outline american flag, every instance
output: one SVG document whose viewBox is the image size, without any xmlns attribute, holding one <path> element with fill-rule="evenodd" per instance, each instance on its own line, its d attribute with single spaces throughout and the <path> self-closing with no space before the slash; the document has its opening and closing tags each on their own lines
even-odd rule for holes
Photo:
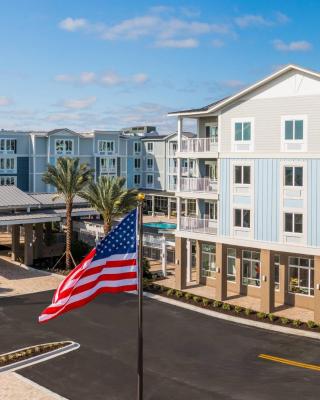
<svg viewBox="0 0 320 400">
<path fill-rule="evenodd" d="M 137 226 L 138 222 L 137 213 L 137 208 L 131 212 L 115 227 L 101 241 L 69 275 L 61 283 L 54 294 L 51 305 L 44 310 L 39 317 L 39 322 L 45 322 L 75 308 L 81 307 L 91 301 L 98 295 L 102 293 L 111 293 L 137 290 L 138 285 L 137 270 Z"/>
</svg>

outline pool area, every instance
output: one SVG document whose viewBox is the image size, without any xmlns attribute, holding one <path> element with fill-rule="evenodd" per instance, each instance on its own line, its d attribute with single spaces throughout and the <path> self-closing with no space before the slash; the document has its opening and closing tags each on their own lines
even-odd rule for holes
<svg viewBox="0 0 320 400">
<path fill-rule="evenodd" d="M 167 229 L 165 230 L 172 229 L 176 229 L 176 225 L 175 223 L 157 222 L 151 222 L 149 223 L 143 223 L 144 227 L 160 229 Z"/>
</svg>

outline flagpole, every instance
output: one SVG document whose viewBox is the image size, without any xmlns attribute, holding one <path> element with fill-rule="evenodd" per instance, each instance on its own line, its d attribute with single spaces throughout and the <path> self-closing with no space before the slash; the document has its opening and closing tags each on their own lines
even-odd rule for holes
<svg viewBox="0 0 320 400">
<path fill-rule="evenodd" d="M 143 266 L 142 262 L 143 234 L 143 204 L 145 196 L 143 193 L 139 193 L 137 197 L 138 201 L 138 234 L 139 238 L 138 255 L 138 347 L 137 370 L 137 400 L 143 400 L 143 306 Z"/>
</svg>

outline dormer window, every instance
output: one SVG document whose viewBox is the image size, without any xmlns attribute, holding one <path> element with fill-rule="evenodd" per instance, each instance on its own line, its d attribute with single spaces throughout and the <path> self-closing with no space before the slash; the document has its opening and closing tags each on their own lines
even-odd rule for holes
<svg viewBox="0 0 320 400">
<path fill-rule="evenodd" d="M 16 152 L 16 139 L 5 138 L 1 138 L 0 141 L 0 153 L 5 154 L 15 154 Z"/>
<path fill-rule="evenodd" d="M 56 139 L 55 144 L 55 153 L 58 155 L 72 155 L 73 153 L 73 140 L 69 139 Z"/>
<path fill-rule="evenodd" d="M 103 140 L 99 140 L 98 143 L 98 150 L 99 154 L 114 154 L 115 150 L 115 142 L 113 141 Z"/>
</svg>

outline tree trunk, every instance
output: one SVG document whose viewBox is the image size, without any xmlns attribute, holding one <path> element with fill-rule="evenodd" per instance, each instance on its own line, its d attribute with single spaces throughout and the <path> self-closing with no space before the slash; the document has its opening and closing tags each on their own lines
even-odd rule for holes
<svg viewBox="0 0 320 400">
<path fill-rule="evenodd" d="M 111 231 L 112 225 L 110 220 L 108 219 L 104 219 L 104 234 L 106 235 Z"/>
<path fill-rule="evenodd" d="M 67 200 L 66 205 L 66 268 L 69 270 L 71 267 L 71 255 L 70 257 L 71 252 L 72 232 L 72 202 Z"/>
</svg>

